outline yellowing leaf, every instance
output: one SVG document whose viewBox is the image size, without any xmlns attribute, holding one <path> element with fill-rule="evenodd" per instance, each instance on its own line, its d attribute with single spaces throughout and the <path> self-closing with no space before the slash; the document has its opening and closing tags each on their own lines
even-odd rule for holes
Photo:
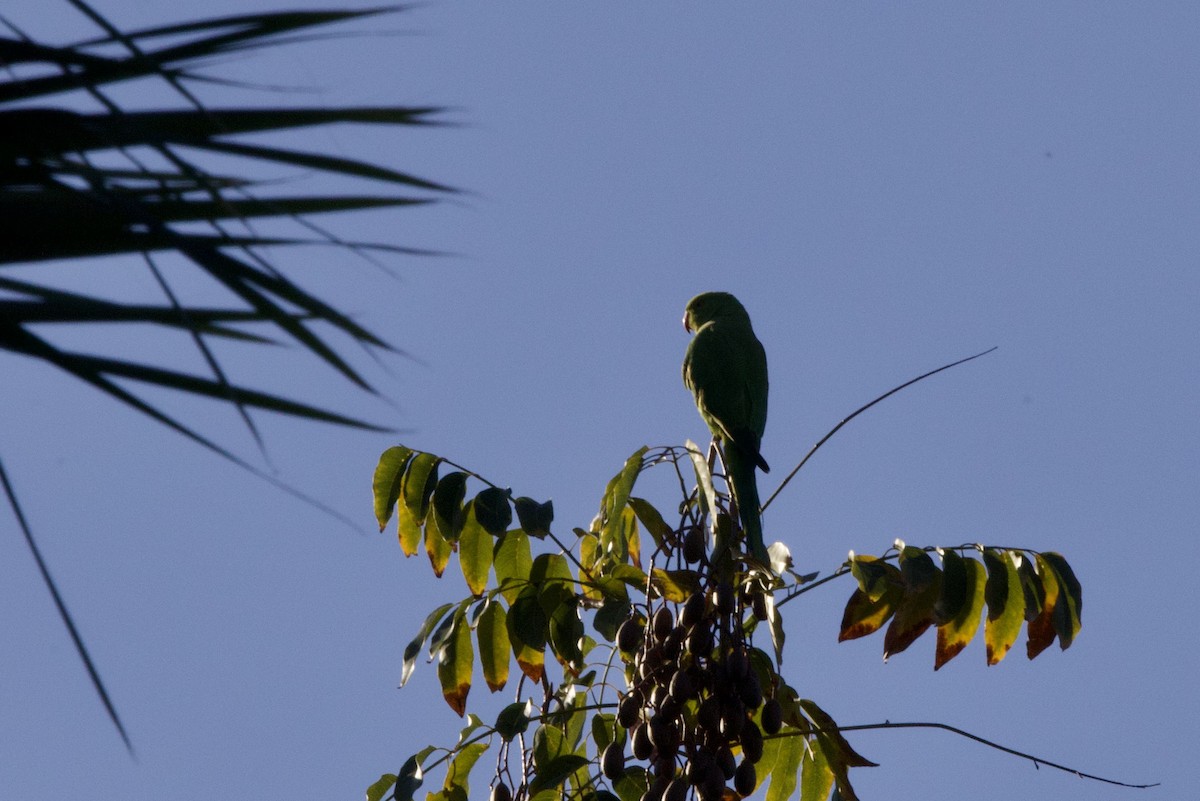
<svg viewBox="0 0 1200 801">
<path fill-rule="evenodd" d="M 953 551 L 947 551 L 943 556 L 946 572 L 950 572 L 949 562 L 957 558 L 961 564 L 955 567 L 955 571 L 961 570 L 963 584 L 965 588 L 964 601 L 953 618 L 938 626 L 934 670 L 938 669 L 959 654 L 974 636 L 977 631 L 984 606 L 984 597 L 986 577 L 982 566 L 977 560 L 961 557 Z"/>
<path fill-rule="evenodd" d="M 544 649 L 540 650 L 513 642 L 515 654 L 518 665 L 525 676 L 535 683 L 541 682 L 544 674 Z"/>
<path fill-rule="evenodd" d="M 439 655 L 438 664 L 438 676 L 444 698 L 448 704 L 461 718 L 465 713 L 467 696 L 470 690 L 474 656 L 471 638 L 471 631 L 464 614 L 460 612 L 455 617 L 452 630 Z"/>
<path fill-rule="evenodd" d="M 480 616 L 476 629 L 479 646 L 480 660 L 485 681 L 492 693 L 502 689 L 507 682 L 509 671 L 511 642 L 508 635 L 506 611 L 497 599 L 492 599 Z"/>
<path fill-rule="evenodd" d="M 421 540 L 421 528 L 411 510 L 404 503 L 398 503 L 396 510 L 398 540 L 403 553 L 407 556 L 412 556 L 418 551 Z"/>
<path fill-rule="evenodd" d="M 941 572 L 933 575 L 926 587 L 916 590 L 907 590 L 902 594 L 894 616 L 885 633 L 884 642 L 884 660 L 905 650 L 934 623 L 934 607 L 940 594 Z"/>
<path fill-rule="evenodd" d="M 902 589 L 898 586 L 893 585 L 875 601 L 871 600 L 870 596 L 860 588 L 855 590 L 848 601 L 845 608 L 838 638 L 839 642 L 859 638 L 874 633 L 894 614 L 896 606 L 902 596 Z"/>
<path fill-rule="evenodd" d="M 506 622 L 510 643 L 519 666 L 524 674 L 535 682 L 540 682 L 544 671 L 544 650 L 548 635 L 548 618 L 540 605 L 538 588 L 530 583 L 522 589 L 509 611 Z"/>
<path fill-rule="evenodd" d="M 941 594 L 942 574 L 924 550 L 906 546 L 900 554 L 900 572 L 905 587 L 896 608 L 895 614 L 885 634 L 884 645 L 884 660 L 906 649 L 934 623 L 934 611 Z"/>
<path fill-rule="evenodd" d="M 1064 650 L 1070 646 L 1081 627 L 1082 595 L 1081 586 L 1068 563 L 1059 553 L 1047 552 L 1039 555 L 1042 562 L 1052 567 L 1059 586 L 1059 603 L 1055 611 L 1054 623 L 1060 640 L 1060 646 Z"/>
<path fill-rule="evenodd" d="M 448 563 L 453 547 L 440 533 L 435 525 L 426 525 L 425 530 L 426 534 L 425 539 L 426 552 L 429 557 L 433 571 L 437 577 L 441 577 Z M 398 514 L 401 521 L 410 516 L 403 506 Z M 403 547 L 405 540 L 404 535 L 402 534 L 401 542 Z"/>
<path fill-rule="evenodd" d="M 988 611 L 985 627 L 985 641 L 988 665 L 994 665 L 1003 659 L 1019 634 L 1024 619 L 1025 597 L 1013 552 L 984 549 L 984 561 L 988 575 L 985 587 L 985 595 Z"/>
<path fill-rule="evenodd" d="M 1025 645 L 1025 655 L 1031 659 L 1050 647 L 1057 635 L 1054 619 L 1058 604 L 1063 601 L 1061 587 L 1054 569 L 1041 553 L 1036 555 L 1038 569 L 1037 576 L 1042 586 L 1042 611 L 1026 627 L 1028 641 Z"/>
</svg>

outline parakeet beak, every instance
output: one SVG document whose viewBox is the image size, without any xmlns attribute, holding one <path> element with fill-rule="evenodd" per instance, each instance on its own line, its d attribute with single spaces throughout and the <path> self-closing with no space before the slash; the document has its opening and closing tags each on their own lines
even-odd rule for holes
<svg viewBox="0 0 1200 801">
<path fill-rule="evenodd" d="M 689 323 L 687 312 L 686 311 L 682 321 L 685 331 L 689 333 L 693 333 Z"/>
</svg>

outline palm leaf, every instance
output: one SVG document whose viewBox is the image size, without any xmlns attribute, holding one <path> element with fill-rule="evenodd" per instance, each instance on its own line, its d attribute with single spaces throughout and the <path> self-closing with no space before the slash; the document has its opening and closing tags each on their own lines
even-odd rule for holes
<svg viewBox="0 0 1200 801">
<path fill-rule="evenodd" d="M 262 447 L 250 413 L 256 410 L 371 430 L 379 427 L 296 399 L 261 391 L 229 379 L 207 343 L 211 337 L 261 346 L 294 343 L 369 393 L 371 386 L 319 331 L 329 327 L 369 350 L 391 347 L 339 310 L 308 292 L 262 255 L 265 246 L 323 244 L 363 253 L 368 249 L 417 254 L 424 249 L 390 242 L 347 242 L 306 220 L 307 215 L 421 205 L 455 190 L 390 166 L 319 152 L 285 149 L 262 141 L 261 134 L 346 123 L 412 127 L 440 124 L 440 109 L 425 107 L 292 107 L 268 104 L 259 107 L 214 109 L 201 104 L 188 85 L 223 80 L 204 71 L 230 55 L 326 37 L 326 27 L 399 9 L 393 8 L 257 13 L 196 20 L 124 32 L 82 0 L 65 0 L 102 32 L 96 37 L 67 44 L 34 41 L 9 19 L 0 18 L 12 34 L 0 36 L 0 217 L 6 230 L 0 241 L 0 267 L 126 254 L 144 261 L 164 295 L 162 305 L 141 298 L 115 299 L 55 287 L 24 274 L 21 280 L 0 275 L 0 350 L 33 358 L 60 370 L 290 493 L 344 520 L 338 513 L 282 483 L 137 394 L 128 384 L 147 384 L 231 404 Z M 98 325 L 142 326 L 152 331 L 187 333 L 210 374 L 190 374 L 164 365 L 65 350 L 40 333 L 44 327 Z M 236 156 L 257 167 L 296 168 L 405 191 L 404 195 L 373 192 L 338 195 L 288 194 L 280 182 L 206 168 L 207 155 Z M 127 746 L 131 742 L 39 551 L 8 476 L 0 464 L 0 482 L 97 693 Z M 230 307 L 193 304 L 173 288 L 151 254 L 175 253 L 196 272 L 237 299 Z M 184 109 L 123 108 L 106 92 L 113 84 L 147 77 L 161 80 L 183 100 Z M 316 234 L 317 240 L 260 234 L 251 220 L 292 219 Z M 57 96 L 85 92 L 103 111 L 87 112 L 54 103 Z M 258 133 L 254 143 L 238 138 Z"/>
</svg>

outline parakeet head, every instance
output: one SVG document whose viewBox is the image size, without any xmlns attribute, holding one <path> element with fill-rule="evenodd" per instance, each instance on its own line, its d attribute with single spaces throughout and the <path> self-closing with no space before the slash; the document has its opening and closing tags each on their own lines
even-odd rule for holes
<svg viewBox="0 0 1200 801">
<path fill-rule="evenodd" d="M 748 325 L 750 321 L 747 312 L 740 302 L 731 294 L 724 292 L 706 292 L 692 298 L 687 305 L 683 319 L 683 324 L 686 331 L 693 332 L 708 322 L 719 319 L 736 319 Z"/>
</svg>

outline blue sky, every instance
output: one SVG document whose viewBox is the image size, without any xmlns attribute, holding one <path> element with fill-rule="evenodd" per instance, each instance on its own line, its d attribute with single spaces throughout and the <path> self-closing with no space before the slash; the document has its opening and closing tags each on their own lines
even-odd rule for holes
<svg viewBox="0 0 1200 801">
<path fill-rule="evenodd" d="M 1070 650 L 986 668 L 980 642 L 935 675 L 931 638 L 883 665 L 881 636 L 838 646 L 836 629 L 851 583 L 835 582 L 786 607 L 789 680 L 843 723 L 938 720 L 1058 762 L 1127 781 L 1163 781 L 1155 799 L 1193 798 L 1200 774 L 1188 751 L 1200 738 L 1199 653 L 1192 590 L 1200 514 L 1197 332 L 1200 190 L 1200 12 L 1193 3 L 760 3 L 746 5 L 487 2 L 432 2 L 360 31 L 401 33 L 301 46 L 213 67 L 219 75 L 322 88 L 296 102 L 447 105 L 459 127 L 413 132 L 341 128 L 307 133 L 301 143 L 380 160 L 470 191 L 454 203 L 329 221 L 341 234 L 453 251 L 453 258 L 392 260 L 396 280 L 346 253 L 278 250 L 276 264 L 412 355 L 375 364 L 352 353 L 386 398 L 372 401 L 302 354 L 223 353 L 234 376 L 408 430 L 394 437 L 258 417 L 278 476 L 362 522 L 356 533 L 44 366 L 1 355 L 6 415 L 0 452 L 139 752 L 131 762 L 96 699 L 11 520 L 0 576 L 0 795 L 19 799 L 64 792 L 98 799 L 351 798 L 426 743 L 452 743 L 459 722 L 439 698 L 431 665 L 398 691 L 401 652 L 429 608 L 465 593 L 460 579 L 433 580 L 426 564 L 402 558 L 392 534 L 373 534 L 369 480 L 378 452 L 398 441 L 439 453 L 536 498 L 553 498 L 560 532 L 590 522 L 608 479 L 635 448 L 705 436 L 679 375 L 682 307 L 695 292 L 724 288 L 743 299 L 771 361 L 771 414 L 763 451 L 781 477 L 836 421 L 883 391 L 926 370 L 996 344 L 998 352 L 915 386 L 856 420 L 823 448 L 766 514 L 766 537 L 786 541 L 802 570 L 833 571 L 849 551 L 880 553 L 898 536 L 913 544 L 983 543 L 1063 551 L 1085 587 L 1084 631 Z M 857 771 L 855 787 L 868 798 L 1141 798 L 1144 793 L 1081 782 L 938 732 L 860 733 L 851 742 L 882 767 Z M 245 10 L 244 2 L 96 2 L 122 27 Z M 95 35 L 65 4 L 14 0 L 3 13 L 37 37 Z M 231 411 L 192 399 L 161 400 L 248 458 L 261 458 Z M 147 285 L 133 259 L 48 268 L 126 293 Z M 166 347 L 114 332 L 64 334 L 112 351 L 192 358 L 185 340 Z M 209 105 L 261 103 L 260 95 L 208 88 Z M 153 87 L 128 87 L 126 98 L 157 98 Z M 492 710 L 479 676 L 471 699 Z"/>
</svg>

